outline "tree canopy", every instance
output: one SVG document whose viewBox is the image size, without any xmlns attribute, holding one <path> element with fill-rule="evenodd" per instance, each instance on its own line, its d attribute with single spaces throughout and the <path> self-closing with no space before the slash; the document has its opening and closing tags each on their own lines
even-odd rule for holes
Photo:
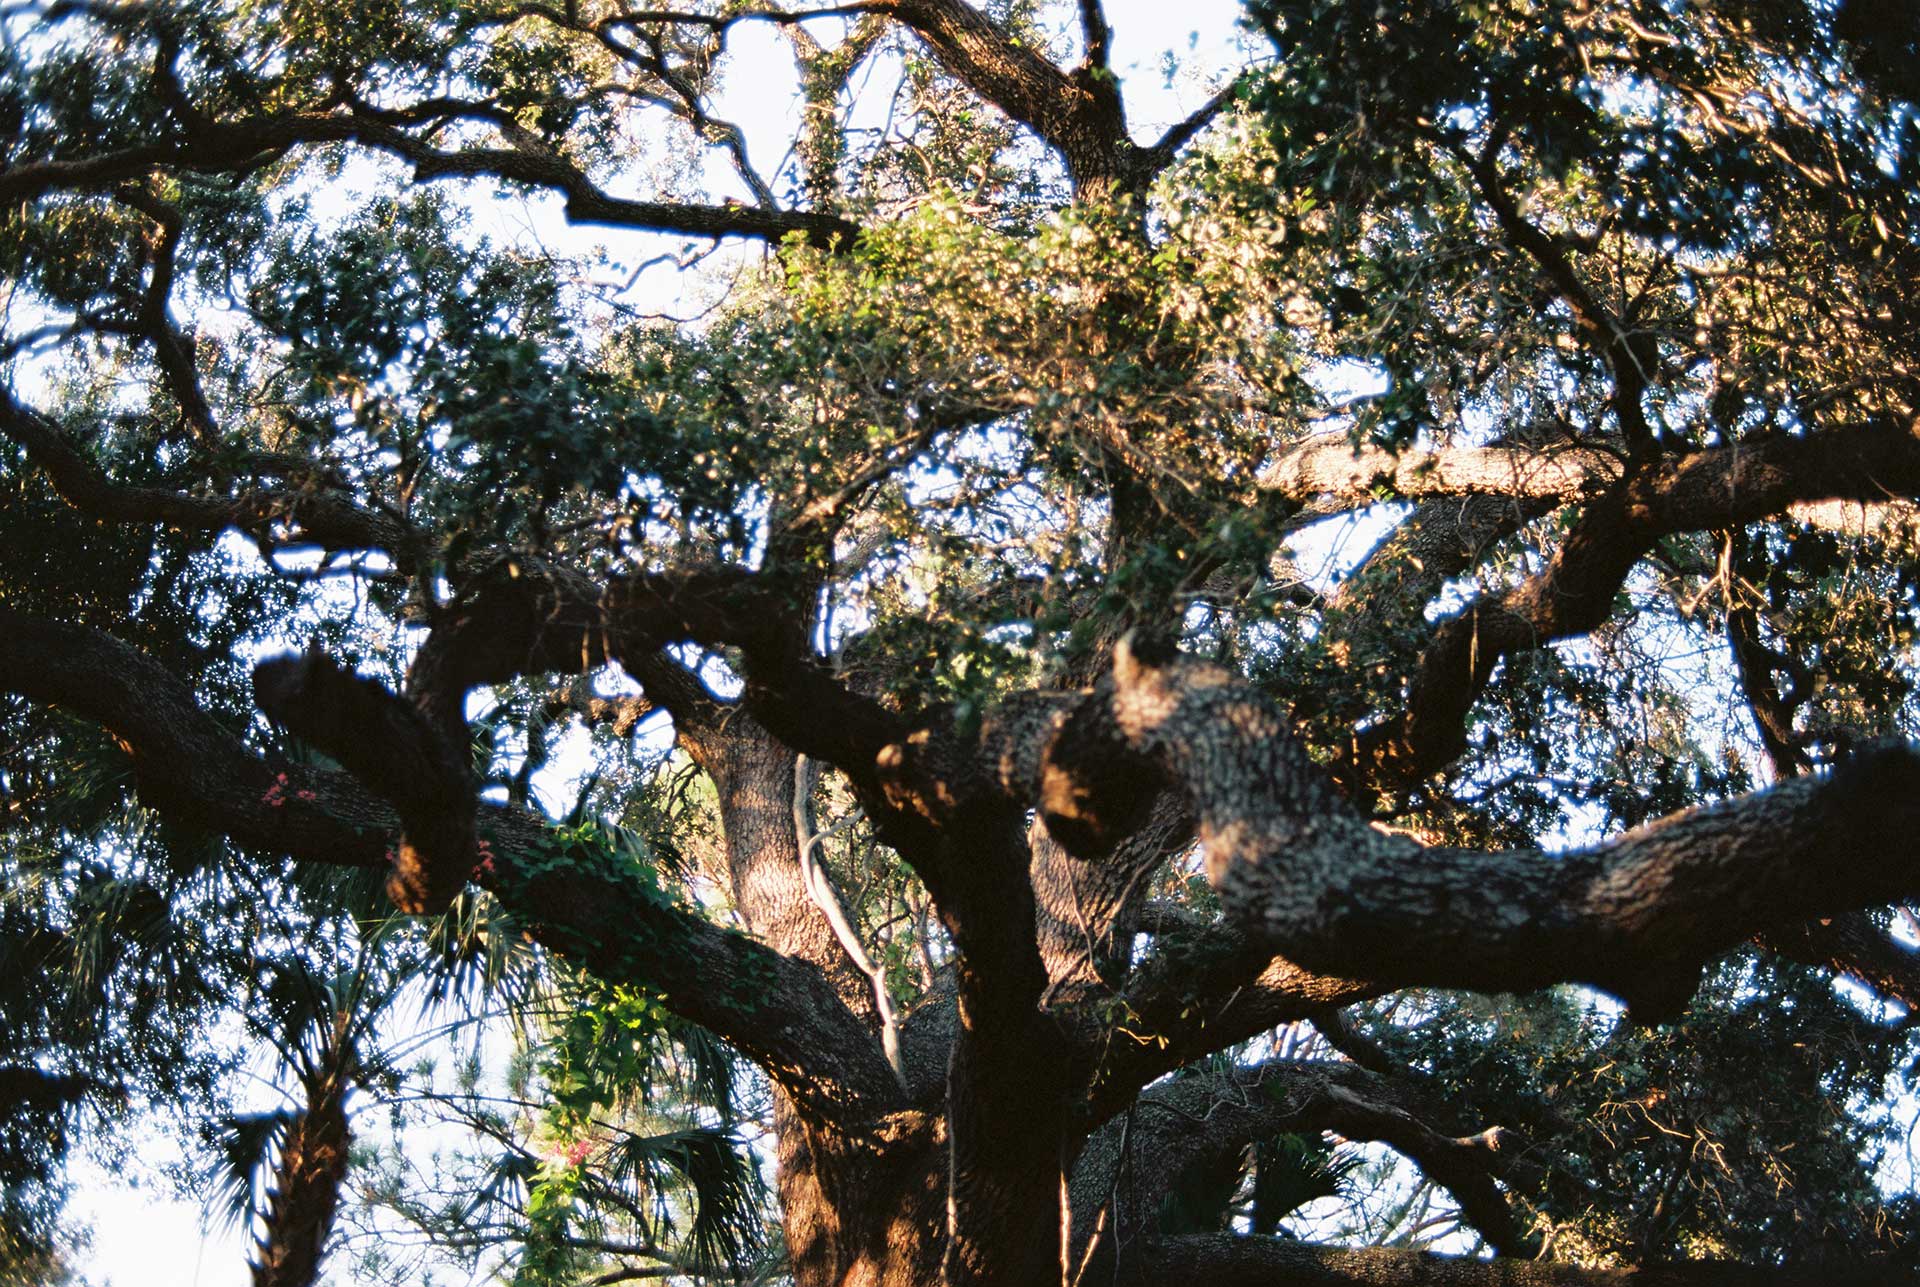
<svg viewBox="0 0 1920 1287">
<path fill-rule="evenodd" d="M 306 1285 L 325 1271 L 413 1283 L 450 1264 L 525 1284 L 673 1279 L 823 1284 L 1910 1282 L 1920 1220 L 1900 1158 L 1920 986 L 1916 633 L 1920 613 L 1920 11 L 1903 0 L 1249 0 L 1239 52 L 1190 116 L 1147 130 L 1100 0 L 859 0 L 848 4 L 595 0 L 12 0 L 0 6 L 0 892 L 0 1278 L 56 1280 L 79 1256 L 59 1231 L 68 1145 L 143 1111 L 178 1124 L 259 1238 L 255 1282 Z M 796 87 L 781 158 L 728 115 L 751 41 Z M 239 1073 L 264 1048 L 286 1103 L 263 1113 Z M 469 1143 L 421 1162 L 406 1132 L 431 1120 Z M 662 312 L 663 277 L 702 297 L 687 316 Z"/>
</svg>

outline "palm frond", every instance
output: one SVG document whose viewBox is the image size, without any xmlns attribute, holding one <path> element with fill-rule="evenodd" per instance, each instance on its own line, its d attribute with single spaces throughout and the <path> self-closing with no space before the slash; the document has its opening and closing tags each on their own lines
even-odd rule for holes
<svg viewBox="0 0 1920 1287">
<path fill-rule="evenodd" d="M 628 1189 L 633 1198 L 653 1212 L 663 1234 L 670 1234 L 677 1228 L 671 1195 L 677 1190 L 691 1197 L 692 1215 L 685 1228 L 687 1263 L 698 1273 L 732 1272 L 758 1254 L 766 1241 L 763 1220 L 766 1186 L 751 1152 L 735 1133 L 717 1128 L 695 1127 L 650 1135 L 624 1134 L 610 1148 L 607 1169 L 608 1181 Z"/>
</svg>

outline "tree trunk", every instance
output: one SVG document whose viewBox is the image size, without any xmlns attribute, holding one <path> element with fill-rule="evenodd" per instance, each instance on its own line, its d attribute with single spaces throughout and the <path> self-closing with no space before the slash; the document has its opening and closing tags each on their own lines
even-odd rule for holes
<svg viewBox="0 0 1920 1287">
<path fill-rule="evenodd" d="M 796 1287 L 930 1287 L 938 1282 L 945 1227 L 945 1130 L 933 1115 L 906 1111 L 855 1130 L 811 1115 L 777 1087 L 774 1099 L 776 1182 Z M 840 946 L 826 917 L 804 889 L 794 820 L 795 754 L 736 709 L 704 718 L 685 708 L 676 712 L 682 742 L 715 784 L 734 902 L 750 930 L 776 950 L 819 966 L 850 1010 L 877 1028 L 869 982 Z"/>
<path fill-rule="evenodd" d="M 264 1231 L 253 1268 L 254 1287 L 310 1287 L 317 1279 L 347 1169 L 350 1136 L 341 1087 L 330 1080 L 310 1087 L 308 1108 L 290 1124 L 267 1202 Z"/>
<path fill-rule="evenodd" d="M 946 1134 L 937 1116 L 917 1112 L 901 1113 L 864 1131 L 850 1131 L 805 1120 L 783 1096 L 776 1096 L 774 1121 L 777 1144 L 778 1189 L 795 1287 L 934 1287 L 941 1282 L 941 1260 L 945 1244 Z"/>
</svg>

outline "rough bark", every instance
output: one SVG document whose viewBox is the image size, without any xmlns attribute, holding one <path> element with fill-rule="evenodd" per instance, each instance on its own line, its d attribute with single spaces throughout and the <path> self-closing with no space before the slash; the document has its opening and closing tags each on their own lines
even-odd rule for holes
<svg viewBox="0 0 1920 1287">
<path fill-rule="evenodd" d="M 817 967 L 782 955 L 660 898 L 630 871 L 590 853 L 555 861 L 553 830 L 544 820 L 510 808 L 482 806 L 475 825 L 490 858 L 470 872 L 524 918 L 534 936 L 606 977 L 660 989 L 676 1011 L 731 1041 L 797 1096 L 825 1113 L 870 1114 L 896 1105 L 900 1091 L 867 1028 L 849 1013 Z M 396 809 L 343 774 L 291 766 L 280 775 L 196 705 L 187 686 L 132 647 L 89 628 L 48 623 L 0 609 L 0 686 L 100 722 L 128 751 L 142 802 L 186 823 L 222 833 L 248 848 L 331 865 L 380 866 L 402 831 Z M 419 767 L 398 758 L 380 776 L 403 776 Z M 385 744 L 398 757 L 404 743 Z"/>
<path fill-rule="evenodd" d="M 1399 452 L 1353 442 L 1345 432 L 1312 436 L 1290 446 L 1263 470 L 1257 485 L 1262 492 L 1303 500 L 1329 496 L 1373 501 L 1386 496 L 1413 500 L 1444 496 L 1493 495 L 1516 500 L 1546 500 L 1565 502 L 1602 492 L 1625 471 L 1618 453 L 1569 441 L 1549 447 L 1503 446 L 1415 449 Z"/>
<path fill-rule="evenodd" d="M 931 1282 L 935 1278 L 944 1217 L 928 1179 L 939 1164 L 938 1121 L 923 1112 L 903 1112 L 855 1125 L 826 1118 L 778 1088 L 774 1105 L 776 1183 L 795 1282 L 805 1287 L 830 1284 Z M 849 958 L 826 918 L 804 888 L 795 827 L 796 753 L 771 737 L 748 713 L 695 691 L 693 678 L 661 654 L 635 667 L 672 713 L 679 741 L 714 782 L 733 901 L 748 929 L 775 951 L 818 967 L 847 1011 L 871 1032 L 878 1029 L 869 982 Z"/>
<path fill-rule="evenodd" d="M 1690 995 L 1701 964 L 1758 929 L 1804 915 L 1849 912 L 1902 896 L 1913 882 L 1912 839 L 1920 822 L 1920 754 L 1891 745 L 1864 754 L 1827 780 L 1799 780 L 1735 801 L 1674 816 L 1593 849 L 1570 854 L 1480 853 L 1432 848 L 1367 825 L 1293 739 L 1281 714 L 1256 690 L 1221 669 L 1122 648 L 1116 654 L 1113 676 L 1071 713 L 1055 716 L 1054 731 L 1009 780 L 1034 798 L 1061 841 L 1097 852 L 1129 824 L 1141 763 L 1154 764 L 1193 799 L 1210 876 L 1230 914 L 1273 950 L 1316 970 L 1394 985 L 1421 983 L 1511 992 L 1571 978 L 1613 990 L 1649 1017 L 1673 1013 Z"/>
<path fill-rule="evenodd" d="M 55 424 L 4 396 L 0 424 L 77 510 L 96 519 L 390 553 L 416 577 L 431 631 L 400 695 L 314 657 L 270 662 L 257 676 L 260 704 L 349 770 L 273 769 L 196 705 L 188 685 L 104 634 L 0 609 L 0 687 L 101 722 L 127 750 L 142 802 L 251 848 L 311 862 L 394 863 L 396 903 L 431 910 L 472 877 L 497 892 L 536 938 L 606 978 L 644 983 L 765 1069 L 774 1084 L 779 1181 L 796 1281 L 806 1284 L 1028 1283 L 1061 1275 L 1062 1184 L 1123 1152 L 1117 1114 L 1171 1111 L 1129 1143 L 1160 1158 L 1154 1184 L 1271 1129 L 1332 1129 L 1393 1142 L 1451 1188 L 1498 1246 L 1521 1247 L 1493 1185 L 1498 1149 L 1438 1131 L 1364 1070 L 1278 1068 L 1145 1090 L 1160 1075 L 1281 1023 L 1411 983 L 1514 989 L 1567 978 L 1600 982 L 1654 1016 L 1683 1000 L 1698 964 L 1756 929 L 1830 909 L 1832 921 L 1766 935 L 1781 951 L 1850 967 L 1898 997 L 1916 995 L 1913 966 L 1855 910 L 1909 892 L 1920 761 L 1906 749 L 1879 749 L 1834 775 L 1678 817 L 1576 855 L 1431 849 L 1372 828 L 1348 801 L 1415 783 L 1458 757 L 1477 701 L 1502 658 L 1592 629 L 1657 538 L 1835 502 L 1895 511 L 1920 489 L 1916 425 L 1868 425 L 1663 456 L 1640 403 L 1659 373 L 1651 335 L 1584 280 L 1565 240 L 1527 220 L 1490 151 L 1463 160 L 1501 231 L 1607 368 L 1619 451 L 1560 442 L 1382 451 L 1320 436 L 1287 447 L 1235 504 L 1355 508 L 1386 491 L 1424 504 L 1337 599 L 1324 639 L 1336 648 L 1392 616 L 1414 636 L 1430 597 L 1497 538 L 1562 504 L 1586 507 L 1539 576 L 1484 596 L 1386 664 L 1407 676 L 1404 709 L 1362 731 L 1328 780 L 1265 699 L 1228 672 L 1129 647 L 1090 692 L 1027 693 L 1002 705 L 977 740 L 936 715 L 918 724 L 842 683 L 810 646 L 812 580 L 785 570 L 832 548 L 832 524 L 869 475 L 770 537 L 764 570 L 681 568 L 600 579 L 521 555 L 476 555 L 450 572 L 452 602 L 438 603 L 432 541 L 316 462 L 259 459 L 237 479 L 209 464 L 205 491 L 120 485 Z M 795 14 L 754 6 L 583 19 L 577 6 L 522 5 L 507 19 L 565 26 L 667 84 L 681 119 L 729 147 L 758 205 L 665 202 L 616 194 L 498 103 L 442 97 L 396 106 L 343 65 L 325 87 L 278 85 L 268 108 L 214 120 L 182 85 L 167 6 L 57 6 L 153 52 L 154 120 L 71 154 L 7 156 L 0 208 L 61 194 L 111 195 L 149 215 L 160 232 L 134 318 L 94 328 L 145 343 L 203 443 L 219 438 L 188 341 L 167 319 L 179 218 L 127 186 L 150 175 L 246 174 L 315 147 L 346 145 L 410 164 L 415 180 L 499 180 L 559 195 L 573 222 L 849 249 L 862 229 L 836 213 L 824 113 L 884 18 L 909 28 L 948 72 L 1059 152 L 1079 196 L 1134 195 L 1231 98 L 1231 87 L 1149 148 L 1131 141 L 1098 0 L 1079 4 L 1083 63 L 1060 68 L 965 0 L 878 0 L 833 8 L 861 20 L 843 57 L 808 48 Z M 472 688 L 538 674 L 579 674 L 612 661 L 627 666 L 716 783 L 734 900 L 750 933 L 728 933 L 602 854 L 570 850 L 538 816 L 475 802 L 463 703 Z M 803 887 L 792 821 L 796 752 L 839 767 L 887 842 L 923 877 L 958 959 L 907 1033 L 914 1075 L 903 1093 L 878 1046 L 864 984 Z M 740 145 L 659 54 L 643 55 L 609 33 L 694 26 L 713 39 L 748 18 L 788 24 L 809 61 L 813 210 L 780 210 Z M 1790 1283 L 1793 1274 L 1710 1266 L 1616 1274 L 1372 1252 L 1331 1252 L 1259 1239 L 1148 1239 L 1120 1271 L 1141 1282 Z M 1158 492 L 1143 444 L 1102 428 L 1090 458 L 1111 488 L 1110 567 L 1161 523 L 1212 521 Z M 1129 960 L 1144 877 L 1196 827 L 1229 920 L 1157 925 L 1151 953 Z M 337 1098 L 290 1136 L 283 1193 L 345 1165 Z M 661 651 L 682 641 L 735 649 L 746 691 L 719 704 Z M 1791 703 L 1756 704 L 1780 763 L 1791 757 Z M 1148 1233 L 1151 1188 L 1123 1202 L 1113 1242 Z M 317 1256 L 325 1221 L 303 1220 L 283 1263 Z M 1764 680 L 1767 661 L 1746 629 L 1739 663 Z M 1184 1135 L 1169 1125 L 1198 1109 L 1214 1128 Z"/>
<path fill-rule="evenodd" d="M 544 827 L 509 810 L 483 810 L 477 831 L 491 846 L 491 870 L 480 873 L 549 943 L 609 977 L 643 980 L 768 1069 L 795 1119 L 783 1181 L 799 1244 L 819 1248 L 810 1281 L 840 1282 L 873 1265 L 924 1266 L 938 1243 L 952 1280 L 1003 1281 L 1042 1271 L 1058 1256 L 1058 1187 L 1084 1133 L 1159 1072 L 1280 1021 L 1411 981 L 1513 988 L 1557 977 L 1591 977 L 1643 1002 L 1650 961 L 1656 980 L 1753 930 L 1755 917 L 1849 901 L 1866 906 L 1907 888 L 1902 869 L 1834 870 L 1859 851 L 1897 853 L 1914 768 L 1906 751 L 1883 751 L 1833 781 L 1805 780 L 1727 807 L 1691 814 L 1586 856 L 1436 854 L 1363 825 L 1291 741 L 1278 715 L 1226 673 L 1167 657 L 1150 666 L 1124 649 L 1113 678 L 1089 695 L 1046 695 L 989 726 L 1037 754 L 1001 756 L 1002 788 L 1025 783 L 1066 823 L 1053 831 L 1098 841 L 1113 818 L 1140 818 L 1139 798 L 1107 813 L 1106 787 L 1157 780 L 1188 793 L 1216 870 L 1252 935 L 1226 926 L 1167 932 L 1127 985 L 1125 1029 L 1096 1041 L 1044 1017 L 1048 976 L 1036 942 L 1033 903 L 998 921 L 950 913 L 963 961 L 946 1122 L 897 1117 L 898 1090 L 866 1024 L 815 965 L 767 950 L 643 896 L 618 872 L 538 860 Z M 151 801 L 258 844 L 329 862 L 392 841 L 401 812 L 338 776 L 304 772 L 283 783 L 197 709 L 185 687 L 105 635 L 9 615 L 0 650 L 0 683 L 102 720 L 129 748 Z M 953 851 L 926 860 L 946 877 L 950 908 L 1007 907 L 1007 891 L 1032 890 L 1020 809 L 987 798 L 937 815 Z M 388 784 L 418 772 L 416 739 L 393 737 L 361 777 Z M 946 1233 L 931 1240 L 906 1233 L 929 1219 L 946 1149 Z M 333 811 L 371 823 L 371 839 L 339 826 Z M 1500 915 L 1460 915 L 1478 897 L 1508 909 Z M 790 790 L 790 768 L 766 778 L 766 791 Z M 880 1225 L 853 1212 L 893 1211 Z M 1338 869 L 1338 890 L 1313 885 Z M 360 850 L 329 842 L 353 834 Z M 764 812 L 787 821 L 779 799 Z"/>
<path fill-rule="evenodd" d="M 794 827 L 795 753 L 770 737 L 744 712 L 732 710 L 713 726 L 676 721 L 682 743 L 714 783 L 734 903 L 749 930 L 777 951 L 820 967 L 850 1011 L 874 1023 L 869 984 L 841 948 L 828 921 L 804 889 Z"/>
<path fill-rule="evenodd" d="M 962 0 L 893 0 L 886 10 L 911 27 L 954 75 L 1016 121 L 1032 129 L 1064 157 L 1077 192 L 1085 198 L 1135 190 L 1151 176 L 1156 157 L 1132 142 L 1128 134 L 1117 81 L 1090 63 L 1070 73 L 1052 64 L 1026 43 L 1010 39 L 974 6 Z"/>
<path fill-rule="evenodd" d="M 941 1282 L 940 1261 L 947 1239 L 945 1129 L 938 1115 L 914 1110 L 864 1122 L 829 1122 L 799 1111 L 789 1097 L 776 1099 L 776 1167 L 783 1222 L 796 1287 L 928 1287 Z"/>
<path fill-rule="evenodd" d="M 306 1105 L 288 1126 L 267 1199 L 263 1222 L 265 1231 L 256 1248 L 252 1276 L 255 1287 L 310 1287 L 317 1279 L 348 1165 L 350 1136 L 341 1083 L 329 1080 L 310 1086 Z"/>
<path fill-rule="evenodd" d="M 389 853 L 392 867 L 385 888 L 396 908 L 408 914 L 439 913 L 449 905 L 480 857 L 474 825 L 476 799 L 464 719 L 458 712 L 464 689 L 452 701 L 452 726 L 437 727 L 422 705 L 401 701 L 379 684 L 342 670 L 322 654 L 269 658 L 254 668 L 255 700 L 263 711 L 333 757 L 401 814 L 402 834 Z"/>
<path fill-rule="evenodd" d="M 1048 834 L 1042 821 L 1032 826 L 1029 876 L 1035 892 L 1040 949 L 1049 980 L 1048 1004 L 1067 1005 L 1119 986 L 1130 963 L 1132 940 L 1151 872 L 1188 842 L 1193 823 L 1183 798 L 1168 792 L 1152 804 L 1145 823 L 1099 863 L 1089 863 L 1075 857 Z"/>
</svg>

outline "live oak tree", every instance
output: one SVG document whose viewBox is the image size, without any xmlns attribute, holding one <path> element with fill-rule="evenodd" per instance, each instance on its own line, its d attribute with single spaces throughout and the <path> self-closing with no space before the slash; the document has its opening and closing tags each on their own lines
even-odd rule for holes
<svg viewBox="0 0 1920 1287">
<path fill-rule="evenodd" d="M 1910 747 L 1920 455 L 1920 20 L 1903 0 L 1262 0 L 1248 8 L 1247 59 L 1194 114 L 1157 133 L 1133 126 L 1102 7 L 889 0 L 816 7 L 715 4 L 21 0 L 0 10 L 0 211 L 11 381 L 0 399 L 0 653 L 9 882 L 67 879 L 75 843 L 139 844 L 182 871 L 365 868 L 402 913 L 476 918 L 540 944 L 596 1004 L 712 1036 L 766 1078 L 786 1271 L 795 1283 L 1288 1282 L 1604 1283 L 1757 1282 L 1902 1281 L 1909 1210 L 1876 1187 L 1873 1152 L 1906 1032 L 1827 982 L 1843 974 L 1897 1008 L 1920 997 L 1920 966 L 1887 911 L 1920 892 L 1920 756 Z M 1392 1149 L 1492 1261 L 1322 1247 L 1275 1234 L 1278 1220 L 1357 1164 L 1326 1152 L 1326 1134 Z M 503 193 L 601 237 L 621 271 L 723 244 L 732 288 L 697 322 L 662 322 L 607 262 L 478 230 Z M 799 74 L 790 156 L 770 172 L 722 109 L 730 41 L 773 32 Z M 530 779 L 568 731 L 586 727 L 598 757 L 571 826 L 539 809 Z M 323 1095 L 287 1131 L 327 1153 L 316 1182 L 339 1184 L 343 1108 Z M 90 1094 L 43 1059 L 7 1064 L 36 1113 Z M 603 1281 L 690 1269 L 659 1248 L 602 1246 Z M 1347 515 L 1368 547 L 1333 579 L 1308 564 Z M 8 951 L 61 931 L 10 890 Z M 328 1224 L 304 1228 L 308 1277 Z"/>
</svg>

